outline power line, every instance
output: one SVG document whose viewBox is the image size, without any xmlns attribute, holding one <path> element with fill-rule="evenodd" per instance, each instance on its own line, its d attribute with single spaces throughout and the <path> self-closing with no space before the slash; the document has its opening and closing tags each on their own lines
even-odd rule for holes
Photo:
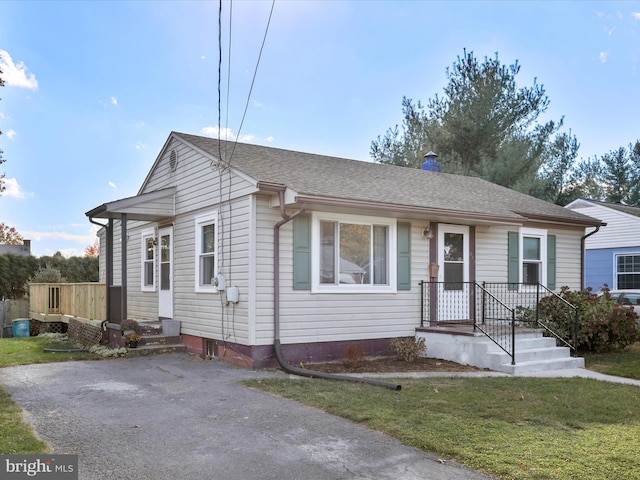
<svg viewBox="0 0 640 480">
<path fill-rule="evenodd" d="M 255 81 L 263 50 L 266 41 L 273 12 L 275 4 L 275 0 L 273 0 L 271 8 L 262 43 L 260 49 L 250 88 L 242 118 L 238 131 L 229 160 L 229 163 L 234 154 L 235 150 L 246 115 L 251 96 Z"/>
</svg>

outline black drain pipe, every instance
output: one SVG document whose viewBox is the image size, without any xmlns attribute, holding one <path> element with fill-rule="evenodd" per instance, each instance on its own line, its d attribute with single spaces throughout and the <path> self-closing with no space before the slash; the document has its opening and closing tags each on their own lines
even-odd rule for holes
<svg viewBox="0 0 640 480">
<path fill-rule="evenodd" d="M 596 226 L 594 231 L 588 233 L 581 237 L 581 291 L 585 290 L 585 267 L 586 263 L 585 252 L 585 247 L 586 239 L 600 230 L 600 226 Z"/>
<path fill-rule="evenodd" d="M 357 377 L 346 376 L 326 373 L 289 365 L 284 358 L 281 347 L 280 336 L 280 319 L 279 296 L 280 298 L 279 260 L 280 240 L 279 235 L 280 227 L 292 220 L 299 215 L 305 212 L 307 204 L 303 203 L 299 210 L 288 216 L 285 211 L 284 188 L 275 186 L 260 185 L 263 190 L 277 191 L 279 199 L 280 212 L 282 219 L 274 225 L 274 348 L 277 360 L 282 369 L 287 373 L 305 377 L 364 383 L 387 388 L 398 391 L 402 389 L 401 385 L 392 383 Z"/>
</svg>

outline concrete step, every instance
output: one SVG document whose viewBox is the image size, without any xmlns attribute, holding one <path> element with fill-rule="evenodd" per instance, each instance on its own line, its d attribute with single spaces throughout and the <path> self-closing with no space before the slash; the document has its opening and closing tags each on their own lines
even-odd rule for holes
<svg viewBox="0 0 640 480">
<path fill-rule="evenodd" d="M 507 364 L 503 364 L 498 367 L 497 371 L 513 374 L 533 373 L 556 370 L 569 369 L 585 368 L 584 358 L 578 357 L 568 357 L 568 358 L 533 361 L 527 362 L 517 362 L 516 365 Z"/>
<path fill-rule="evenodd" d="M 517 333 L 515 340 L 515 348 L 516 364 L 511 366 L 511 357 L 492 341 L 485 336 L 471 335 L 457 335 L 453 333 L 444 333 L 418 332 L 418 336 L 426 337 L 427 356 L 456 362 L 508 373 L 531 373 L 539 371 L 543 371 L 563 369 L 584 368 L 584 359 L 570 356 L 570 349 L 566 347 L 558 347 L 554 338 L 544 337 L 541 331 L 522 331 Z"/>
</svg>

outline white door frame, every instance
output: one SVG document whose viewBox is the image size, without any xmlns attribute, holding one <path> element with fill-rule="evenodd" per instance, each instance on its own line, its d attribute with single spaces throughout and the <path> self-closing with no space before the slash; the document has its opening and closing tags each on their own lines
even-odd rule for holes
<svg viewBox="0 0 640 480">
<path fill-rule="evenodd" d="M 158 232 L 158 272 L 159 278 L 158 301 L 158 316 L 161 318 L 173 318 L 173 226 L 160 228 Z"/>
<path fill-rule="evenodd" d="M 463 234 L 462 271 L 462 281 L 461 288 L 447 289 L 446 283 L 439 283 L 438 308 L 438 314 L 437 318 L 439 322 L 443 321 L 470 320 L 470 301 L 469 284 L 470 258 L 470 226 L 458 225 L 439 224 L 438 229 L 438 240 L 437 244 L 438 252 L 438 263 L 440 267 L 438 270 L 438 282 L 445 282 L 445 274 L 447 269 L 448 263 L 452 266 L 461 261 L 449 261 L 445 260 L 445 233 Z"/>
</svg>

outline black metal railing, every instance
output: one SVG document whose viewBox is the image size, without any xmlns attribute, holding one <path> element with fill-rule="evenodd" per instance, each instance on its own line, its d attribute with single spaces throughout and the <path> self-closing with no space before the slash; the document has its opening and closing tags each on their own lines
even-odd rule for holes
<svg viewBox="0 0 640 480">
<path fill-rule="evenodd" d="M 473 325 L 474 330 L 479 330 L 511 356 L 512 361 L 515 365 L 515 334 L 517 328 L 532 328 L 544 330 L 545 335 L 554 337 L 557 343 L 569 347 L 575 354 L 577 342 L 578 318 L 578 308 L 541 284 L 530 284 L 487 282 L 430 282 L 420 281 L 422 295 L 421 310 L 421 326 L 430 326 L 460 324 Z M 573 338 L 571 342 L 556 333 L 549 324 L 548 319 L 541 316 L 539 312 L 540 300 L 554 301 L 556 308 L 565 309 L 565 315 L 573 319 Z"/>
</svg>

